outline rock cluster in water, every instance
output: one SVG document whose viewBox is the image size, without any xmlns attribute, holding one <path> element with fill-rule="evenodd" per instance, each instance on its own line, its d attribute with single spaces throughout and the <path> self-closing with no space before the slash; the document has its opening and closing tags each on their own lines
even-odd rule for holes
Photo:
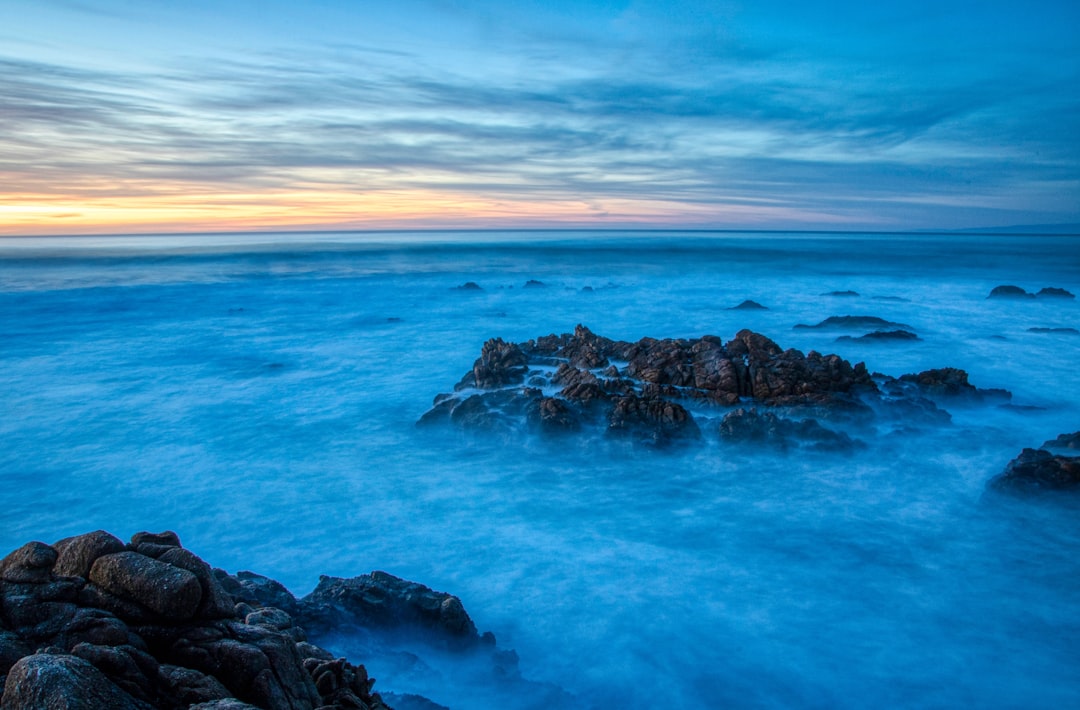
<svg viewBox="0 0 1080 710">
<path fill-rule="evenodd" d="M 362 665 L 354 665 L 309 642 L 305 631 L 352 625 L 412 633 L 456 650 L 495 645 L 491 634 L 480 636 L 458 598 L 379 572 L 350 579 L 323 577 L 315 591 L 299 601 L 277 582 L 246 571 L 233 576 L 213 568 L 181 545 L 175 533 L 138 533 L 126 544 L 110 534 L 100 530 L 53 543 L 30 542 L 0 560 L 0 672 L 3 676 L 3 710 L 182 710 L 332 710 L 382 710 L 387 708 Z"/>
<path fill-rule="evenodd" d="M 1055 298 L 1074 299 L 1075 295 L 1065 289 L 1058 287 L 1045 287 L 1041 289 L 1036 293 L 1027 292 L 1024 288 L 1013 285 L 1000 285 L 993 288 L 987 298 Z"/>
<path fill-rule="evenodd" d="M 870 374 L 863 363 L 852 364 L 839 356 L 784 349 L 765 336 L 745 329 L 726 342 L 712 335 L 694 339 L 642 339 L 634 343 L 603 338 L 579 324 L 573 333 L 545 336 L 519 344 L 496 338 L 485 342 L 474 365 L 450 393 L 438 395 L 432 408 L 419 419 L 419 425 L 448 423 L 468 429 L 513 432 L 522 425 L 546 434 L 599 430 L 611 437 L 628 437 L 635 441 L 657 444 L 699 440 L 706 430 L 724 439 L 787 445 L 800 442 L 835 448 L 845 441 L 806 416 L 865 419 L 882 410 L 939 424 L 950 419 L 932 400 L 1008 397 L 1008 392 L 975 389 L 963 371 L 946 368 L 898 378 Z M 719 424 L 698 421 L 689 409 L 696 407 L 729 409 Z M 758 406 L 772 409 L 768 416 L 757 411 Z"/>
</svg>

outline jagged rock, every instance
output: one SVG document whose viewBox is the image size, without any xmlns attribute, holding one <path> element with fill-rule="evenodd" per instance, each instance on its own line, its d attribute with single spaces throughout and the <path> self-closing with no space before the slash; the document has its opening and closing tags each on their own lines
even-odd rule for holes
<svg viewBox="0 0 1080 710">
<path fill-rule="evenodd" d="M 797 329 L 819 329 L 842 328 L 850 329 L 855 328 L 886 328 L 912 330 L 910 326 L 873 316 L 859 316 L 847 315 L 845 316 L 831 316 L 815 325 L 799 324 L 793 327 Z"/>
<path fill-rule="evenodd" d="M 21 658 L 8 673 L 0 706 L 6 710 L 154 710 L 150 704 L 137 700 L 120 689 L 104 674 L 87 661 L 72 655 L 48 653 L 39 653 Z"/>
<path fill-rule="evenodd" d="M 527 357 L 517 344 L 504 342 L 501 338 L 493 338 L 484 343 L 480 358 L 475 361 L 472 372 L 459 383 L 459 388 L 472 387 L 487 389 L 523 382 L 527 369 Z"/>
<path fill-rule="evenodd" d="M 1004 472 L 987 482 L 988 490 L 1018 494 L 1032 494 L 1047 491 L 1080 490 L 1080 458 L 1073 456 L 1063 456 L 1039 449 L 1025 448 L 1020 455 L 1008 464 Z"/>
<path fill-rule="evenodd" d="M 1042 297 L 1074 299 L 1075 295 L 1067 290 L 1056 287 L 1043 287 L 1035 296 L 1042 298 Z"/>
<path fill-rule="evenodd" d="M 736 306 L 728 308 L 727 310 L 768 310 L 767 307 L 755 301 L 747 299 Z"/>
<path fill-rule="evenodd" d="M 987 298 L 1030 298 L 1034 296 L 1022 288 L 1014 285 L 1000 285 L 993 288 Z"/>
<path fill-rule="evenodd" d="M 299 612 L 299 606 L 297 600 L 293 594 L 279 582 L 258 574 L 248 571 L 240 571 L 234 576 L 230 576 L 221 571 L 215 569 L 214 574 L 225 590 L 235 599 L 244 601 L 257 606 L 274 607 L 294 616 Z"/>
<path fill-rule="evenodd" d="M 759 445 L 766 444 L 773 448 L 787 449 L 793 447 L 804 447 L 825 450 L 850 450 L 857 445 L 847 434 L 835 432 L 824 427 L 814 419 L 793 420 L 779 416 L 771 412 L 760 412 L 756 409 L 739 408 L 725 415 L 721 421 L 718 428 L 721 439 L 734 443 Z"/>
<path fill-rule="evenodd" d="M 929 396 L 946 399 L 965 399 L 973 401 L 983 401 L 988 399 L 1007 400 L 1011 399 L 1011 393 L 1001 389 L 980 389 L 975 387 L 968 382 L 968 372 L 955 368 L 937 368 L 914 374 L 905 374 L 898 379 L 902 382 L 909 382 L 918 386 L 922 392 Z"/>
<path fill-rule="evenodd" d="M 846 335 L 836 338 L 837 342 L 853 341 L 870 342 L 903 341 L 917 341 L 921 340 L 916 334 L 910 331 L 902 330 L 893 330 L 889 331 L 876 331 L 856 337 Z"/>
<path fill-rule="evenodd" d="M 1080 431 L 1069 434 L 1062 434 L 1055 438 L 1044 443 L 1041 448 L 1052 450 L 1056 449 L 1067 450 L 1080 450 Z"/>
<path fill-rule="evenodd" d="M 691 416 L 681 405 L 658 398 L 642 398 L 632 395 L 616 399 L 615 405 L 608 417 L 608 433 L 631 437 L 636 440 L 662 445 L 681 440 L 701 438 L 700 430 Z"/>
<path fill-rule="evenodd" d="M 467 647 L 481 643 L 476 628 L 458 598 L 449 594 L 435 591 L 423 585 L 401 579 L 385 572 L 376 571 L 369 574 L 347 579 L 321 576 L 317 588 L 300 601 L 300 621 L 310 629 L 325 629 L 352 626 L 392 628 L 417 634 L 452 647 Z"/>
</svg>

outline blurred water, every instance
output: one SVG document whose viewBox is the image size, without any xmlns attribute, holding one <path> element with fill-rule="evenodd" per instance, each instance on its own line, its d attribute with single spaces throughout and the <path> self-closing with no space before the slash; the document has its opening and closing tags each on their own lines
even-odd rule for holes
<svg viewBox="0 0 1080 710">
<path fill-rule="evenodd" d="M 1031 327 L 1080 327 L 1080 305 L 1069 299 L 987 300 L 990 289 L 1002 283 L 1080 291 L 1080 242 L 1070 238 L 903 236 L 555 233 L 316 235 L 0 240 L 0 472 L 1 548 L 103 528 L 125 537 L 139 530 L 176 529 L 186 545 L 218 567 L 257 570 L 305 594 L 323 573 L 349 577 L 378 568 L 459 595 L 478 624 L 518 651 L 525 676 L 565 687 L 586 707 L 626 707 L 650 698 L 669 707 L 1080 707 L 1080 608 L 1076 605 L 1080 527 L 1074 503 L 981 506 L 982 486 L 1023 448 L 1080 428 L 1079 335 L 1029 333 Z M 853 456 L 791 455 L 733 449 L 712 442 L 680 452 L 631 451 L 594 442 L 554 445 L 524 437 L 500 441 L 413 428 L 434 397 L 459 381 L 489 336 L 521 341 L 579 324 L 611 338 L 722 336 L 750 327 L 786 346 L 837 353 L 892 376 L 945 365 L 965 368 L 979 387 L 1004 387 L 1030 409 L 954 408 L 952 427 L 883 438 Z M 834 341 L 840 333 L 791 328 L 847 314 L 877 316 L 912 325 L 923 340 L 899 345 Z M 491 703 L 450 688 L 423 689 L 435 700 L 461 709 Z M 377 689 L 411 692 L 407 680 L 374 659 Z M 748 297 L 769 311 L 726 311 Z M 470 280 L 484 291 L 453 290 Z M 820 295 L 850 289 L 858 298 Z"/>
</svg>

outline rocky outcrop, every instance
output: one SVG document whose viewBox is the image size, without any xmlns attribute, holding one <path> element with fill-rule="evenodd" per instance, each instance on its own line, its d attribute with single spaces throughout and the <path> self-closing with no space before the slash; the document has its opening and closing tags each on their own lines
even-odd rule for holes
<svg viewBox="0 0 1080 710">
<path fill-rule="evenodd" d="M 1008 464 L 1004 472 L 990 480 L 986 486 L 989 491 L 1019 495 L 1028 495 L 1054 491 L 1080 491 L 1080 457 L 1055 454 L 1045 450 L 1027 448 Z"/>
<path fill-rule="evenodd" d="M 1073 451 L 1078 451 L 1077 456 L 1080 456 L 1080 431 L 1072 433 L 1060 435 L 1055 439 L 1044 442 L 1041 448 L 1052 451 L 1056 450 Z"/>
<path fill-rule="evenodd" d="M 869 374 L 863 363 L 852 364 L 839 356 L 785 349 L 764 335 L 745 329 L 726 342 L 715 336 L 686 339 L 643 338 L 633 343 L 600 337 L 581 324 L 572 333 L 552 334 L 517 344 L 494 338 L 483 345 L 481 356 L 453 393 L 437 395 L 432 408 L 420 417 L 419 425 L 450 424 L 464 429 L 513 436 L 525 429 L 547 435 L 590 434 L 655 446 L 697 441 L 721 430 L 711 424 L 736 407 L 757 406 L 759 413 L 741 415 L 748 423 L 754 416 L 755 426 L 732 424 L 725 440 L 752 439 L 761 428 L 774 434 L 755 439 L 770 445 L 801 438 L 817 446 L 830 437 L 803 423 L 824 417 L 864 423 L 877 413 L 891 418 L 913 416 L 913 427 L 947 424 L 951 417 L 932 400 L 981 402 L 1009 398 L 1004 390 L 976 390 L 962 370 L 943 368 L 897 378 Z M 764 406 L 781 419 L 773 421 L 760 412 Z M 904 329 L 886 337 L 916 337 Z M 845 448 L 848 442 L 836 440 L 836 448 Z"/>
<path fill-rule="evenodd" d="M 3 710 L 87 709 L 154 710 L 260 708 L 264 710 L 306 710 L 338 708 L 378 710 L 386 708 L 364 670 L 313 645 L 288 612 L 258 600 L 279 602 L 283 588 L 265 578 L 233 577 L 216 570 L 182 547 L 176 534 L 137 534 L 126 544 L 102 530 L 48 544 L 30 542 L 0 560 L 0 673 L 4 674 Z"/>
<path fill-rule="evenodd" d="M 1040 298 L 1052 298 L 1075 299 L 1075 295 L 1067 290 L 1059 287 L 1044 287 L 1037 292 L 1036 296 Z"/>
<path fill-rule="evenodd" d="M 745 300 L 736 306 L 728 308 L 727 310 L 768 310 L 767 307 L 753 300 Z"/>
</svg>

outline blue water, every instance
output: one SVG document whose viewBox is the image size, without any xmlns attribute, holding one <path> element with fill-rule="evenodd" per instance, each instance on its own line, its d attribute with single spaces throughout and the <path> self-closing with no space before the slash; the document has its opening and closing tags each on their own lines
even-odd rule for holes
<svg viewBox="0 0 1080 710">
<path fill-rule="evenodd" d="M 325 574 L 350 576 L 380 569 L 459 595 L 478 625 L 518 652 L 524 677 L 564 688 L 583 707 L 606 708 L 656 703 L 667 707 L 1080 707 L 1080 517 L 1070 501 L 991 506 L 979 503 L 984 484 L 1023 448 L 1080 428 L 1080 335 L 1029 333 L 1031 327 L 1080 327 L 1077 301 L 985 299 L 999 283 L 1080 290 L 1080 242 L 1073 238 L 906 235 L 845 235 L 555 232 L 0 239 L 0 549 L 102 528 L 124 537 L 140 530 L 176 529 L 185 545 L 217 567 L 260 571 L 303 595 Z M 788 347 L 837 353 L 890 376 L 943 365 L 965 368 L 977 386 L 1009 388 L 1020 408 L 952 407 L 953 426 L 925 430 L 885 421 L 863 451 L 850 455 L 793 455 L 728 448 L 713 440 L 679 451 L 643 451 L 590 440 L 554 444 L 526 436 L 494 438 L 413 427 L 437 393 L 450 391 L 491 336 L 517 341 L 571 330 L 579 322 L 610 338 L 722 336 L 750 327 Z M 357 658 L 371 667 L 379 691 L 419 692 L 456 709 L 491 707 L 495 701 L 469 684 L 420 680 L 381 658 Z M 836 342 L 837 333 L 792 328 L 847 314 L 878 316 L 914 326 L 922 341 L 898 344 Z M 769 311 L 725 311 L 748 297 Z M 468 280 L 481 284 L 482 292 L 452 290 Z M 850 288 L 858 299 L 820 295 Z M 530 278 L 547 288 L 523 289 Z"/>
</svg>

